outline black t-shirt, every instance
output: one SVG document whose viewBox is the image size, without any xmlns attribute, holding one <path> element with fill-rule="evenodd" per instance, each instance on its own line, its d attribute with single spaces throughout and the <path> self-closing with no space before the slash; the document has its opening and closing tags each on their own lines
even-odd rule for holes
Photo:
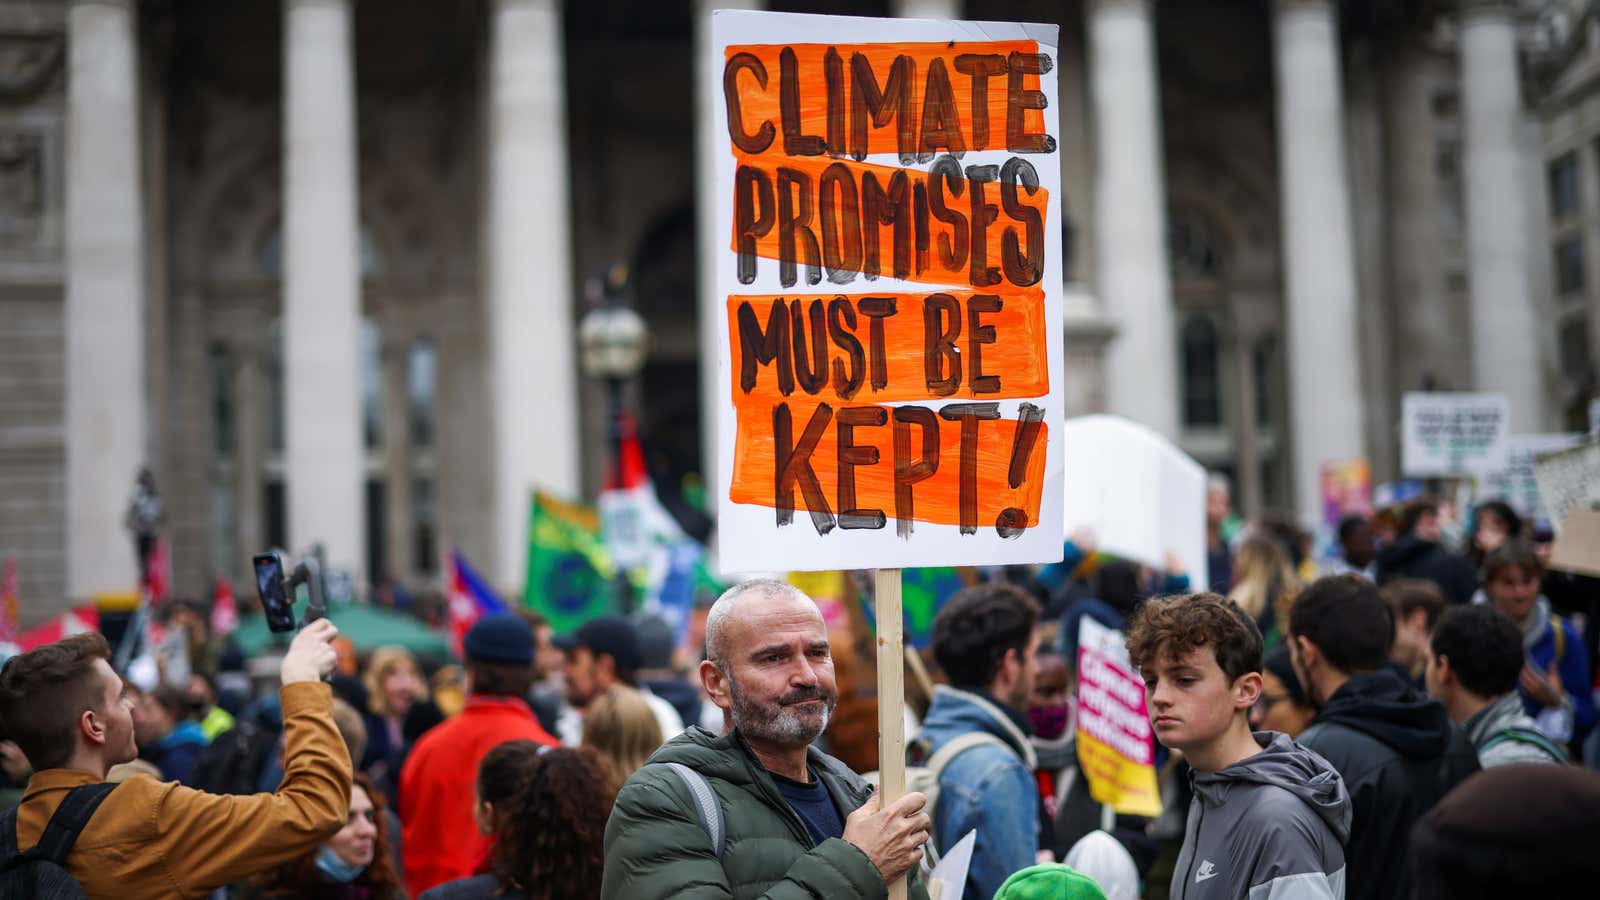
<svg viewBox="0 0 1600 900">
<path fill-rule="evenodd" d="M 814 843 L 819 844 L 829 838 L 843 838 L 844 824 L 825 785 L 821 781 L 813 767 L 808 767 L 809 783 L 803 783 L 772 773 L 779 792 L 804 823 Z"/>
</svg>

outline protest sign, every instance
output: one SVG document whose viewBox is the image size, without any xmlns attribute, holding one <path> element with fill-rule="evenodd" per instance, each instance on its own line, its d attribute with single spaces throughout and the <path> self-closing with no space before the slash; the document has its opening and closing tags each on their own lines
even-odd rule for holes
<svg viewBox="0 0 1600 900">
<path fill-rule="evenodd" d="M 1566 516 L 1559 535 L 1553 545 L 1548 563 L 1550 568 L 1600 578 L 1600 510 L 1579 508 L 1574 508 Z"/>
<path fill-rule="evenodd" d="M 1534 467 L 1537 457 L 1574 447 L 1584 442 L 1584 435 L 1575 433 L 1555 433 L 1551 434 L 1513 435 L 1508 440 L 1508 464 L 1504 469 L 1480 474 L 1476 479 L 1475 502 L 1497 499 L 1505 501 L 1520 515 L 1536 520 L 1549 520 L 1549 514 L 1540 497 Z"/>
<path fill-rule="evenodd" d="M 1092 799 L 1113 806 L 1118 813 L 1155 817 L 1161 813 L 1154 762 L 1153 732 L 1149 721 L 1143 680 L 1133 670 L 1121 632 L 1107 628 L 1087 616 L 1081 620 L 1078 665 L 1077 745 L 1081 768 L 1089 780 Z"/>
<path fill-rule="evenodd" d="M 1370 469 L 1366 458 L 1340 462 L 1324 462 L 1320 468 L 1320 479 L 1323 513 L 1322 522 L 1331 532 L 1336 532 L 1340 523 L 1345 517 L 1353 515 L 1370 516 L 1373 511 Z"/>
<path fill-rule="evenodd" d="M 1505 469 L 1508 463 L 1509 403 L 1504 395 L 1492 394 L 1408 392 L 1404 394 L 1402 408 L 1402 470 L 1406 477 L 1443 477 L 1474 474 Z"/>
<path fill-rule="evenodd" d="M 722 304 L 718 362 L 719 560 L 727 571 L 908 567 L 1053 561 L 1061 556 L 1062 286 L 1054 26 L 855 18 L 718 10 L 711 21 L 718 78 L 706 86 L 716 149 L 716 231 L 728 241 L 706 264 Z"/>
<path fill-rule="evenodd" d="M 1593 441 L 1582 446 L 1539 456 L 1534 463 L 1534 473 L 1542 501 L 1559 534 L 1572 511 L 1600 508 L 1600 441 Z"/>
<path fill-rule="evenodd" d="M 1068 532 L 1083 526 L 1093 529 L 1100 550 L 1160 569 L 1167 568 L 1166 553 L 1175 552 L 1183 563 L 1192 585 L 1198 588 L 1209 584 L 1205 529 L 1206 474 L 1203 468 L 1160 434 L 1140 424 L 1114 416 L 1094 415 L 1069 419 L 1062 430 L 1065 442 L 1064 517 Z"/>
</svg>

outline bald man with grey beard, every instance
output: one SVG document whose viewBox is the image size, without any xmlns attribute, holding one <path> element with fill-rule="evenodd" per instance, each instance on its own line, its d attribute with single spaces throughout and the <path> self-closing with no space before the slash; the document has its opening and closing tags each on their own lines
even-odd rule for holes
<svg viewBox="0 0 1600 900">
<path fill-rule="evenodd" d="M 838 700 L 827 629 L 815 602 L 793 586 L 771 579 L 739 584 L 723 594 L 709 612 L 706 630 L 707 657 L 698 673 L 707 696 L 723 711 L 728 727 L 719 735 L 694 726 L 668 742 L 622 787 L 606 829 L 603 899 L 753 896 L 875 899 L 919 862 L 931 825 L 922 794 L 912 792 L 884 807 L 865 781 L 837 760 L 814 748 Z M 926 899 L 926 889 L 913 878 L 909 895 Z"/>
</svg>

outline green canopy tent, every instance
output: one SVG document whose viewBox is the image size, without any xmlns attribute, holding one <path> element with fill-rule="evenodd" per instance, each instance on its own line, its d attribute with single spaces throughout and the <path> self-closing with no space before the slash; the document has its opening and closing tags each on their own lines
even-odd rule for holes
<svg viewBox="0 0 1600 900">
<path fill-rule="evenodd" d="M 449 658 L 451 653 L 448 641 L 411 616 L 366 604 L 330 604 L 328 617 L 338 628 L 341 634 L 352 641 L 357 652 L 363 652 L 382 646 L 394 645 L 406 648 L 416 655 Z M 259 655 L 272 646 L 287 647 L 290 633 L 275 634 L 268 629 L 264 616 L 255 616 L 243 622 L 232 636 L 241 652 L 248 656 Z"/>
</svg>

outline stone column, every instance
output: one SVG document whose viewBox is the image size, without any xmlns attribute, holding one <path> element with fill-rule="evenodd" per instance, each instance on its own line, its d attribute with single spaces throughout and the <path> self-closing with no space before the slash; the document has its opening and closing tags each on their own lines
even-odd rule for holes
<svg viewBox="0 0 1600 900">
<path fill-rule="evenodd" d="M 1521 137 L 1521 95 L 1516 36 L 1510 4 L 1491 0 L 1469 0 L 1462 4 L 1459 38 L 1463 92 L 1464 157 L 1467 245 L 1471 308 L 1473 385 L 1476 390 L 1503 392 L 1509 397 L 1513 433 L 1537 431 L 1546 425 L 1537 307 L 1531 291 L 1530 252 L 1530 221 Z"/>
<path fill-rule="evenodd" d="M 235 531 L 240 557 L 229 571 L 237 590 L 247 595 L 253 576 L 249 557 L 265 548 L 262 477 L 266 443 L 267 401 L 264 373 L 264 347 L 255 342 L 242 342 L 236 346 L 237 359 L 234 382 L 235 460 L 234 500 L 236 515 Z"/>
<path fill-rule="evenodd" d="M 1364 457 L 1363 414 L 1357 356 L 1357 304 L 1337 14 L 1330 0 L 1277 0 L 1274 25 L 1277 104 L 1277 132 L 1287 293 L 1286 305 L 1290 427 L 1296 510 L 1304 525 L 1316 521 L 1320 507 L 1320 464 Z"/>
<path fill-rule="evenodd" d="M 1390 258 L 1396 245 L 1390 230 L 1392 218 L 1385 190 L 1389 162 L 1384 148 L 1383 79 L 1379 61 L 1389 51 L 1370 38 L 1353 39 L 1344 51 L 1349 75 L 1345 81 L 1348 178 L 1355 266 L 1357 342 L 1357 371 L 1362 394 L 1363 429 L 1361 442 L 1373 481 L 1391 480 L 1398 468 L 1395 423 L 1400 415 L 1393 368 L 1394 302 L 1389 292 Z M 1407 129 L 1431 131 L 1408 124 Z"/>
<path fill-rule="evenodd" d="M 66 452 L 66 565 L 68 598 L 76 603 L 98 592 L 134 590 L 139 574 L 131 536 L 124 526 L 124 516 L 139 469 L 148 462 L 144 236 L 135 9 L 131 0 L 72 3 L 68 15 L 65 236 Z"/>
<path fill-rule="evenodd" d="M 721 102 L 720 75 L 722 63 L 711 47 L 711 18 L 716 9 L 760 10 L 765 6 L 763 0 L 694 0 L 694 83 L 696 142 L 696 289 L 698 313 L 698 342 L 702 350 L 700 367 L 701 451 L 702 473 L 711 493 L 710 506 L 714 512 L 719 481 L 718 468 L 717 417 L 725 398 L 718 394 L 717 347 L 727 339 L 724 299 L 718 295 L 715 274 L 708 261 L 727 259 L 727 233 L 719 231 L 715 184 L 719 168 L 733 165 L 726 134 L 715 130 L 715 103 Z"/>
<path fill-rule="evenodd" d="M 1261 457 L 1258 438 L 1260 423 L 1257 415 L 1258 397 L 1255 378 L 1254 349 L 1259 332 L 1254 325 L 1235 319 L 1224 343 L 1229 358 L 1225 365 L 1232 372 L 1230 401 L 1235 409 L 1232 426 L 1236 465 L 1235 485 L 1237 489 L 1239 508 L 1246 517 L 1254 517 L 1264 509 Z"/>
<path fill-rule="evenodd" d="M 580 490 L 580 451 L 574 337 L 564 37 L 559 3 L 554 0 L 494 0 L 492 7 L 488 127 L 487 224 L 483 232 L 488 252 L 487 342 L 489 349 L 489 420 L 493 443 L 493 548 L 481 564 L 501 588 L 520 588 L 525 575 L 531 490 L 537 488 L 573 499 Z"/>
<path fill-rule="evenodd" d="M 374 580 L 386 575 L 403 582 L 417 569 L 413 556 L 413 540 L 414 518 L 408 366 L 409 344 L 403 340 L 384 340 L 381 352 L 382 378 L 384 484 L 385 490 L 385 556 L 387 571 L 373 573 Z"/>
<path fill-rule="evenodd" d="M 903 18 L 942 20 L 957 20 L 962 18 L 963 6 L 962 0 L 893 0 L 890 7 L 892 16 Z"/>
<path fill-rule="evenodd" d="M 349 571 L 359 587 L 365 584 L 366 545 L 359 339 L 360 289 L 354 68 L 350 0 L 285 0 L 284 124 L 284 335 L 288 551 L 299 553 L 318 541 L 325 546 L 329 566 Z"/>
<path fill-rule="evenodd" d="M 1179 432 L 1177 358 L 1166 236 L 1166 202 L 1152 4 L 1147 0 L 1090 0 L 1088 8 L 1090 87 L 1099 178 L 1095 202 L 1097 224 L 1095 267 L 1102 310 L 1117 332 L 1106 351 L 1107 400 L 1110 411 L 1142 423 L 1173 439 Z"/>
<path fill-rule="evenodd" d="M 1085 19 L 1075 16 L 1061 24 L 1057 61 L 1060 128 L 1061 226 L 1071 249 L 1065 260 L 1064 321 L 1064 404 L 1067 417 L 1106 411 L 1104 353 L 1115 331 L 1102 315 L 1100 299 L 1095 292 L 1094 254 L 1097 242 L 1094 225 L 1095 169 L 1093 136 L 1094 124 L 1090 111 L 1089 83 Z"/>
<path fill-rule="evenodd" d="M 1430 51 L 1415 39 L 1396 47 L 1385 72 L 1384 126 L 1390 234 L 1396 251 L 1390 254 L 1390 295 L 1400 301 L 1393 304 L 1394 333 L 1392 337 L 1394 386 L 1398 392 L 1420 390 L 1429 384 L 1445 389 L 1464 389 L 1470 385 L 1469 356 L 1461 351 L 1468 346 L 1468 328 L 1453 312 L 1446 280 L 1444 236 L 1439 214 L 1442 190 L 1438 175 L 1436 130 L 1418 125 L 1433 120 L 1432 93 L 1437 80 Z"/>
</svg>

